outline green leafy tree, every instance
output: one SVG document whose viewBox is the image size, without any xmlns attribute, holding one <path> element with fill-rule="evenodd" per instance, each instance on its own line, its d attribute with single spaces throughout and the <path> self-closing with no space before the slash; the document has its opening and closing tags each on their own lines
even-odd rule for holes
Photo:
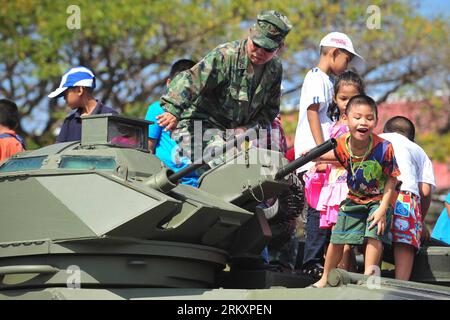
<svg viewBox="0 0 450 320">
<path fill-rule="evenodd" d="M 98 1 L 79 0 L 76 4 L 80 10 L 80 29 L 69 29 L 68 22 L 73 16 L 67 9 L 74 1 L 66 0 L 17 0 L 3 2 L 0 10 L 0 95 L 16 100 L 21 108 L 24 128 L 19 129 L 27 136 L 28 144 L 31 148 L 54 142 L 54 130 L 58 127 L 66 112 L 62 107 L 65 103 L 48 99 L 46 95 L 58 85 L 62 74 L 69 66 L 84 65 L 93 69 L 99 79 L 95 96 L 126 114 L 143 117 L 148 104 L 158 99 L 164 90 L 169 68 L 173 61 L 180 58 L 199 59 L 220 43 L 245 37 L 258 12 L 265 8 L 279 10 L 288 16 L 294 27 L 286 40 L 286 47 L 281 54 L 284 65 L 285 100 L 298 99 L 303 77 L 308 68 L 316 64 L 318 56 L 318 42 L 326 32 L 337 30 L 348 33 L 366 61 L 361 71 L 369 89 L 378 90 L 381 102 L 407 85 L 422 87 L 431 83 L 449 86 L 449 22 L 438 18 L 431 20 L 417 14 L 413 4 L 400 0 L 340 1 L 336 0 L 324 1 L 289 0 L 277 1 L 212 0 L 207 1 L 183 0 L 130 0 Z M 371 4 L 380 7 L 380 29 L 367 28 L 368 22 L 374 15 L 366 10 Z M 439 76 L 447 81 L 429 81 Z"/>
</svg>

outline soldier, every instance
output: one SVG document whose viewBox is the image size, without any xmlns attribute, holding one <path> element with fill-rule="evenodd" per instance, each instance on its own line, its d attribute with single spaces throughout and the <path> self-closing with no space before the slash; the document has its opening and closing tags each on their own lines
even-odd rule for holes
<svg viewBox="0 0 450 320">
<path fill-rule="evenodd" d="M 177 129 L 173 132 L 173 137 L 183 149 L 184 155 L 199 161 L 196 151 L 201 150 L 215 141 L 223 143 L 223 131 L 229 129 L 235 129 L 233 134 L 239 134 L 250 128 L 267 128 L 279 112 L 280 102 L 280 89 L 282 77 L 282 66 L 277 54 L 284 45 L 284 39 L 289 32 L 292 26 L 287 17 L 275 11 L 262 11 L 258 16 L 256 23 L 251 28 L 247 39 L 230 42 L 220 45 L 210 52 L 197 64 L 191 69 L 181 73 L 170 82 L 167 93 L 161 98 L 161 105 L 166 112 L 157 117 L 159 126 L 166 126 L 165 130 Z M 192 149 L 196 154 L 192 158 Z"/>
</svg>

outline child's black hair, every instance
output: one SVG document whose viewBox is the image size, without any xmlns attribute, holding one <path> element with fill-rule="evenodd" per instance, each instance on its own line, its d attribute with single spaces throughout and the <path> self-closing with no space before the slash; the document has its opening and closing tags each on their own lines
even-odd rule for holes
<svg viewBox="0 0 450 320">
<path fill-rule="evenodd" d="M 414 141 L 415 137 L 415 127 L 411 120 L 405 117 L 401 116 L 395 116 L 387 121 L 385 124 L 384 129 L 383 131 L 387 133 L 391 132 L 395 132 L 403 135 L 407 137 L 409 140 Z"/>
<path fill-rule="evenodd" d="M 190 69 L 196 64 L 194 61 L 187 59 L 180 59 L 173 64 L 170 71 L 169 78 L 172 79 L 179 73 L 186 70 Z"/>
<path fill-rule="evenodd" d="M 354 85 L 357 89 L 360 95 L 365 94 L 365 87 L 362 78 L 356 73 L 352 71 L 346 71 L 340 75 L 335 79 L 334 88 L 334 94 L 335 100 L 341 86 L 345 84 L 345 85 L 349 84 Z M 328 117 L 333 121 L 337 121 L 340 115 L 338 107 L 334 100 L 333 100 L 329 106 L 327 112 Z"/>
<path fill-rule="evenodd" d="M 371 108 L 375 115 L 375 118 L 378 119 L 378 114 L 377 105 L 375 101 L 370 97 L 366 95 L 362 94 L 364 95 L 357 95 L 352 97 L 348 102 L 346 107 L 345 114 L 348 115 L 353 105 L 367 105 Z"/>
<path fill-rule="evenodd" d="M 15 102 L 12 101 L 8 99 L 0 99 L 0 125 L 4 126 L 12 130 L 13 130 L 18 126 L 19 122 L 19 115 L 18 108 Z"/>
</svg>

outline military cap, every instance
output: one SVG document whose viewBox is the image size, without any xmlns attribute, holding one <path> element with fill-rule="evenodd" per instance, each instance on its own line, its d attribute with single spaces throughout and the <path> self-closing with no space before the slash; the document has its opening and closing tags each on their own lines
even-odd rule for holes
<svg viewBox="0 0 450 320">
<path fill-rule="evenodd" d="M 272 50 L 278 48 L 283 41 L 286 35 L 288 34 L 292 27 L 292 25 L 287 17 L 276 11 L 272 10 L 267 10 L 261 12 L 257 17 L 257 21 L 251 29 L 250 32 L 250 38 L 259 46 L 266 49 Z"/>
</svg>

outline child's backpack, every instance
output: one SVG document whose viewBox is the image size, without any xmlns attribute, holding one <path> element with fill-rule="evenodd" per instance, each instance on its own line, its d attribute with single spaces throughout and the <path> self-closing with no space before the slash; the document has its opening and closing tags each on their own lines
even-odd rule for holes
<svg viewBox="0 0 450 320">
<path fill-rule="evenodd" d="M 17 135 L 6 133 L 2 134 L 0 134 L 0 139 L 3 138 L 7 138 L 11 137 L 16 139 L 22 146 L 25 151 L 26 148 L 24 139 L 20 136 L 16 134 Z"/>
</svg>

